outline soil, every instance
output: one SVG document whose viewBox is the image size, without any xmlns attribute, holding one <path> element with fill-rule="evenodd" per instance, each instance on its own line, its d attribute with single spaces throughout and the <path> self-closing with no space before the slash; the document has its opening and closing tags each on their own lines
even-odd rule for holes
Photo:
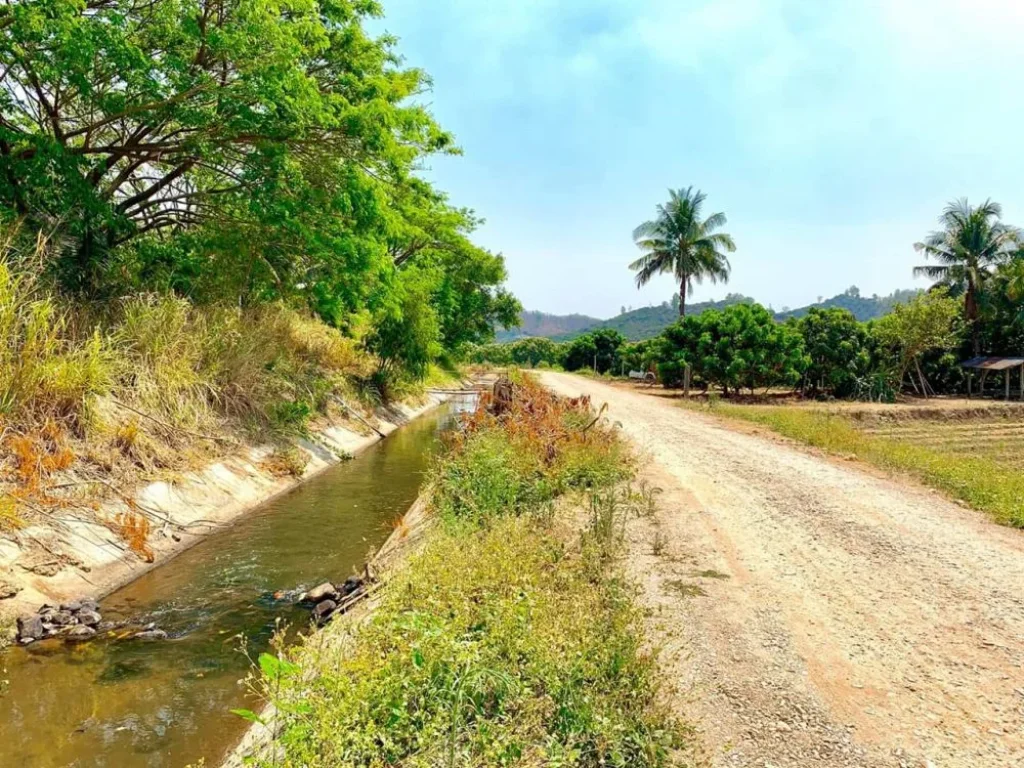
<svg viewBox="0 0 1024 768">
<path fill-rule="evenodd" d="M 833 461 L 779 439 L 743 431 L 673 405 L 650 390 L 622 388 L 563 374 L 543 373 L 543 382 L 565 395 L 588 394 L 638 447 L 645 459 L 644 479 L 661 489 L 658 515 L 636 521 L 630 530 L 628 568 L 640 585 L 651 641 L 659 647 L 667 702 L 700 730 L 697 763 L 713 766 L 801 767 L 912 766 L 943 768 L 1024 766 L 1024 533 L 999 526 L 927 489 L 881 476 L 852 462 Z"/>
</svg>

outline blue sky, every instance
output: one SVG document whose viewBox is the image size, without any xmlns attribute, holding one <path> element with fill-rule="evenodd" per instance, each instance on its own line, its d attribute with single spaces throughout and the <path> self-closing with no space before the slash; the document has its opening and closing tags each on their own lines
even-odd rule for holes
<svg viewBox="0 0 1024 768">
<path fill-rule="evenodd" d="M 708 194 L 708 211 L 726 211 L 737 246 L 730 285 L 697 287 L 697 301 L 739 291 L 777 308 L 802 305 L 857 284 L 866 295 L 915 285 L 909 269 L 920 260 L 911 247 L 932 228 L 945 202 L 958 196 L 1002 202 L 1007 220 L 1024 223 L 1024 0 L 384 0 L 386 17 L 379 27 L 397 35 L 408 64 L 426 69 L 435 80 L 429 103 L 438 120 L 457 135 L 464 157 L 432 159 L 428 173 L 458 204 L 471 207 L 488 220 L 477 240 L 507 257 L 511 287 L 529 310 L 611 316 L 622 306 L 662 302 L 675 290 L 667 277 L 638 292 L 626 265 L 636 256 L 630 233 L 635 225 L 651 217 L 670 187 L 696 186 Z"/>
</svg>

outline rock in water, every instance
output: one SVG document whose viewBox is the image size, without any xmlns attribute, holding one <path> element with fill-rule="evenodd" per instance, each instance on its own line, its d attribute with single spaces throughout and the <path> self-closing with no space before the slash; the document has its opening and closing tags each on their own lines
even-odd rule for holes
<svg viewBox="0 0 1024 768">
<path fill-rule="evenodd" d="M 82 602 L 78 600 L 74 600 L 69 602 L 61 604 L 60 609 L 66 612 L 73 613 L 82 610 Z"/>
<path fill-rule="evenodd" d="M 99 612 L 99 608 L 98 603 L 94 599 L 88 598 L 84 598 L 79 601 L 81 605 L 81 610 L 86 611 Z"/>
<path fill-rule="evenodd" d="M 353 594 L 363 585 L 363 581 L 360 577 L 354 576 L 349 576 L 341 587 L 341 593 L 345 596 Z"/>
<path fill-rule="evenodd" d="M 45 631 L 42 621 L 38 615 L 21 616 L 17 621 L 17 634 L 19 642 L 26 644 L 45 637 Z"/>
<path fill-rule="evenodd" d="M 96 630 L 91 627 L 80 624 L 70 627 L 63 635 L 68 641 L 79 642 L 91 639 L 96 635 Z"/>
<path fill-rule="evenodd" d="M 78 614 L 77 618 L 80 624 L 90 627 L 95 627 L 100 624 L 101 619 L 101 615 L 97 612 L 93 610 L 87 610 L 83 608 Z"/>
<path fill-rule="evenodd" d="M 148 641 L 166 640 L 168 636 L 165 631 L 158 629 L 146 629 L 148 630 L 141 631 L 132 636 L 135 637 L 133 638 Z"/>
<path fill-rule="evenodd" d="M 309 602 L 318 604 L 326 600 L 332 600 L 336 598 L 338 594 L 334 585 L 328 582 L 326 582 L 308 591 L 304 599 Z"/>
<path fill-rule="evenodd" d="M 313 611 L 314 620 L 319 624 L 323 624 L 337 608 L 337 604 L 333 600 L 327 599 L 317 604 Z"/>
</svg>

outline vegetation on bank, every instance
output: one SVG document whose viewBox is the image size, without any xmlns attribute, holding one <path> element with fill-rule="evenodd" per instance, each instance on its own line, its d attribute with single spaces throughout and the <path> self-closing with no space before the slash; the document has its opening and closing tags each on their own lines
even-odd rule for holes
<svg viewBox="0 0 1024 768">
<path fill-rule="evenodd" d="M 990 423 L 980 424 L 976 430 L 970 430 L 971 416 L 955 422 L 922 418 L 909 421 L 905 427 L 869 428 L 871 421 L 858 421 L 847 414 L 816 409 L 779 406 L 740 405 L 718 401 L 709 403 L 714 414 L 762 425 L 782 435 L 839 456 L 858 458 L 888 471 L 906 474 L 992 516 L 995 522 L 1024 529 L 1024 471 L 1020 462 L 1017 431 L 1001 439 Z M 1019 413 L 1017 421 L 999 421 L 1003 429 L 1020 423 Z M 708 406 L 690 403 L 688 407 L 704 409 Z M 951 435 L 949 429 L 956 429 L 957 435 Z"/>
<path fill-rule="evenodd" d="M 36 514 L 130 474 L 179 467 L 186 453 L 224 453 L 241 433 L 281 439 L 302 434 L 317 416 L 401 397 L 417 389 L 437 366 L 456 363 L 467 345 L 490 341 L 496 326 L 515 324 L 520 305 L 505 289 L 505 260 L 472 242 L 481 220 L 416 174 L 426 157 L 459 150 L 421 102 L 430 80 L 423 71 L 403 67 L 394 38 L 370 36 L 365 26 L 383 13 L 377 2 L 279 3 L 251 0 L 217 2 L 29 0 L 0 7 L 0 509 Z"/>
<path fill-rule="evenodd" d="M 510 403 L 492 405 L 496 412 L 477 411 L 451 442 L 432 473 L 434 511 L 442 523 L 432 530 L 423 550 L 389 576 L 382 601 L 371 617 L 355 626 L 334 625 L 279 660 L 265 660 L 262 693 L 280 712 L 277 766 L 485 766 L 508 765 L 608 766 L 664 766 L 682 733 L 655 702 L 657 685 L 653 658 L 643 649 L 639 616 L 615 562 L 626 515 L 646 513 L 650 499 L 618 489 L 617 483 L 630 474 L 628 455 L 614 434 L 596 422 L 587 400 L 563 401 L 523 380 Z M 581 533 L 573 516 L 553 503 L 572 490 L 589 493 L 589 512 Z M 336 633 L 350 633 L 338 643 Z"/>
</svg>

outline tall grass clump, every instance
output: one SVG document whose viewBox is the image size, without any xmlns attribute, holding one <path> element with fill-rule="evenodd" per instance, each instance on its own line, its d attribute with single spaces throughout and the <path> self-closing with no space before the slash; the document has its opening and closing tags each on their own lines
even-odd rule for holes
<svg viewBox="0 0 1024 768">
<path fill-rule="evenodd" d="M 450 449 L 439 462 L 434 474 L 438 490 L 435 503 L 441 516 L 448 520 L 466 520 L 481 523 L 505 514 L 519 514 L 570 490 L 604 487 L 623 479 L 629 471 L 629 458 L 622 442 L 606 428 L 597 423 L 588 398 L 566 399 L 557 397 L 528 377 L 518 376 L 509 401 L 499 405 L 486 402 L 450 438 Z"/>
<path fill-rule="evenodd" d="M 16 428 L 37 426 L 49 419 L 54 419 L 79 429 L 83 428 L 89 417 L 89 407 L 94 397 L 108 392 L 114 378 L 113 361 L 110 346 L 97 330 L 78 340 L 69 331 L 69 311 L 60 309 L 52 298 L 41 291 L 27 275 L 17 272 L 0 257 L 0 420 Z"/>
</svg>

